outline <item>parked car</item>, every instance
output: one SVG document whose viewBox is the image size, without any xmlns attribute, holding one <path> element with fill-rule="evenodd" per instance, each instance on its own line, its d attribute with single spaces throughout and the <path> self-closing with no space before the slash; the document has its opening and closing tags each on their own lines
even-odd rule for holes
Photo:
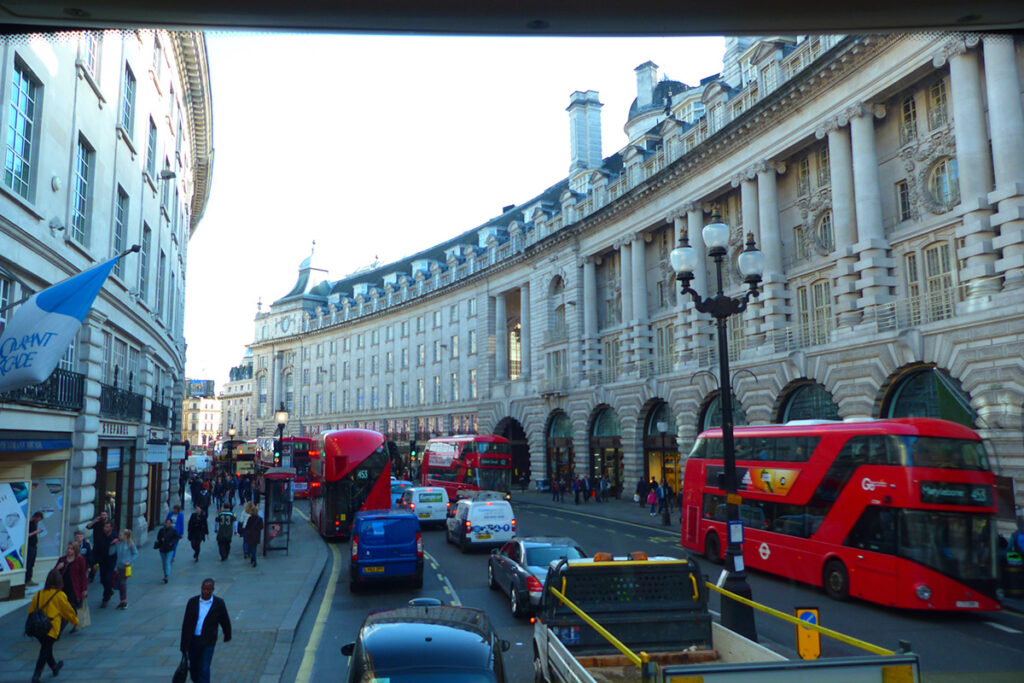
<svg viewBox="0 0 1024 683">
<path fill-rule="evenodd" d="M 344 645 L 340 651 L 349 658 L 348 682 L 385 681 L 392 683 L 448 683 L 473 682 L 502 683 L 506 681 L 502 653 L 509 649 L 510 643 L 499 638 L 484 612 L 480 609 L 442 605 L 440 601 L 420 599 L 404 607 L 371 613 L 365 619 L 354 642 Z"/>
<path fill-rule="evenodd" d="M 518 617 L 538 608 L 542 597 L 543 585 L 552 562 L 562 559 L 575 559 L 588 557 L 573 539 L 566 537 L 517 537 L 492 551 L 488 563 L 488 581 L 490 588 L 508 593 L 512 615 Z"/>
<path fill-rule="evenodd" d="M 415 486 L 414 482 L 404 480 L 391 479 L 391 507 L 395 508 L 398 502 L 406 490 Z"/>
<path fill-rule="evenodd" d="M 442 487 L 429 487 L 414 487 L 406 489 L 397 505 L 399 509 L 406 510 L 415 514 L 419 520 L 421 527 L 431 524 L 445 525 L 450 505 L 446 489 Z"/>
<path fill-rule="evenodd" d="M 423 582 L 423 546 L 418 518 L 412 512 L 391 510 L 359 511 L 354 518 L 351 544 L 350 589 L 355 592 L 367 584 L 410 579 L 416 587 L 421 587 Z"/>
<path fill-rule="evenodd" d="M 460 499 L 457 504 L 453 514 L 447 519 L 446 538 L 448 542 L 458 544 L 463 553 L 475 545 L 500 545 L 512 539 L 516 531 L 516 522 L 511 504 L 503 500 L 480 500 Z"/>
</svg>

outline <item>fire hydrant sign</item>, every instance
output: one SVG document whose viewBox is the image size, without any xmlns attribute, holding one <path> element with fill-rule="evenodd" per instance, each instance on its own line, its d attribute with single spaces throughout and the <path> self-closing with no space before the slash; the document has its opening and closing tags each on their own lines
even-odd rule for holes
<svg viewBox="0 0 1024 683">
<path fill-rule="evenodd" d="M 821 653 L 820 632 L 797 625 L 796 629 L 797 651 L 801 658 L 806 660 L 819 658 Z M 797 607 L 795 611 L 795 616 L 802 621 L 815 625 L 819 625 L 819 612 L 817 608 L 811 607 Z"/>
</svg>

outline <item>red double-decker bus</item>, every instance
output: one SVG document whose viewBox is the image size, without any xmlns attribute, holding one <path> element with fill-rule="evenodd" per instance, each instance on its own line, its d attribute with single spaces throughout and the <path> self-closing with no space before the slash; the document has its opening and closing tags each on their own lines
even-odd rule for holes
<svg viewBox="0 0 1024 683">
<path fill-rule="evenodd" d="M 823 588 L 830 597 L 841 600 L 849 596 L 900 608 L 965 611 L 1002 609 L 996 596 L 997 576 L 994 481 L 981 438 L 969 428 L 948 421 L 926 418 L 904 418 L 847 422 L 807 423 L 735 428 L 738 491 L 742 497 L 739 513 L 744 527 L 744 560 L 748 566 Z M 721 429 L 713 429 L 700 434 L 685 464 L 682 545 L 719 562 L 727 540 Z"/>
<path fill-rule="evenodd" d="M 349 538 L 355 512 L 362 510 L 390 508 L 390 486 L 391 466 L 383 435 L 374 431 L 359 429 L 344 429 L 324 432 L 317 438 L 316 447 L 319 456 L 311 458 L 308 475 L 311 520 L 324 538 Z"/>
<path fill-rule="evenodd" d="M 293 494 L 295 498 L 309 498 L 309 479 L 308 475 L 311 460 L 319 456 L 317 440 L 312 437 L 306 437 L 288 436 L 281 439 L 281 450 L 279 457 L 275 457 L 277 441 L 275 437 L 259 437 L 258 442 L 259 463 L 261 471 L 274 467 L 293 467 L 296 471 L 296 476 L 293 482 Z"/>
<path fill-rule="evenodd" d="M 423 454 L 420 475 L 421 485 L 442 486 L 447 490 L 449 499 L 453 501 L 472 492 L 482 490 L 494 490 L 509 494 L 511 487 L 511 447 L 508 439 L 495 435 L 458 435 L 454 436 L 429 439 Z"/>
</svg>

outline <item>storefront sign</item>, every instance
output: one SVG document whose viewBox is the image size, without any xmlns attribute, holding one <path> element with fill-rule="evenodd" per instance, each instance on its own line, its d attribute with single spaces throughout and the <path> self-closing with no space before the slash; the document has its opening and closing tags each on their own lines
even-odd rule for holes
<svg viewBox="0 0 1024 683">
<path fill-rule="evenodd" d="M 152 442 L 147 442 L 147 450 L 145 458 L 145 463 L 156 464 L 161 464 L 169 462 L 168 461 L 170 451 L 168 443 Z"/>
<path fill-rule="evenodd" d="M 104 421 L 100 420 L 100 436 L 103 437 L 117 436 L 126 437 L 134 436 L 137 429 L 136 425 L 132 424 Z"/>
<path fill-rule="evenodd" d="M 170 457 L 172 461 L 180 461 L 185 459 L 187 451 L 184 445 L 172 445 L 170 449 Z"/>
<path fill-rule="evenodd" d="M 0 452 L 33 451 L 41 451 L 64 450 L 69 449 L 73 446 L 71 440 L 55 439 L 0 439 Z"/>
</svg>

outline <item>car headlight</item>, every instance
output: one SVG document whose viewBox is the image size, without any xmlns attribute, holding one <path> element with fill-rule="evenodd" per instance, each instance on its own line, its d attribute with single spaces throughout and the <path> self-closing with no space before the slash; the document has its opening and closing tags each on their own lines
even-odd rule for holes
<svg viewBox="0 0 1024 683">
<path fill-rule="evenodd" d="M 932 592 L 928 585 L 920 584 L 916 587 L 915 591 L 918 598 L 924 601 L 930 600 L 932 596 Z"/>
</svg>

